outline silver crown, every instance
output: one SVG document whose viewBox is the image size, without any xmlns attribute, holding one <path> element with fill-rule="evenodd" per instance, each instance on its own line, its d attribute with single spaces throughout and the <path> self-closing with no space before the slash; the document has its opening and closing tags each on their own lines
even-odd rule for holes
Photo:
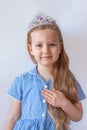
<svg viewBox="0 0 87 130">
<path fill-rule="evenodd" d="M 38 26 L 43 25 L 47 25 L 45 24 L 50 25 L 56 25 L 56 21 L 52 18 L 49 18 L 51 17 L 44 15 L 46 14 L 38 13 L 38 15 L 36 15 L 29 25 L 28 28 L 29 31 Z"/>
</svg>

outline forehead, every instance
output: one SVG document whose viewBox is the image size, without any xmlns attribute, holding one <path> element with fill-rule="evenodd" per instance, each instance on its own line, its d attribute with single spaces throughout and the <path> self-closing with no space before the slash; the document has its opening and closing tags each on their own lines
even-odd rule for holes
<svg viewBox="0 0 87 130">
<path fill-rule="evenodd" d="M 53 40 L 58 40 L 58 36 L 56 30 L 50 29 L 44 29 L 42 30 L 34 30 L 31 34 L 31 40 L 33 41 L 34 40 L 38 40 L 43 39 L 46 40 L 44 39 Z"/>
</svg>

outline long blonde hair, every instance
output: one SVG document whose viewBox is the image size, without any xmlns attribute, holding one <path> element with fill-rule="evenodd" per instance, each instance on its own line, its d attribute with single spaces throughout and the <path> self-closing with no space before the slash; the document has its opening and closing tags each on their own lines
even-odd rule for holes
<svg viewBox="0 0 87 130">
<path fill-rule="evenodd" d="M 34 30 L 38 30 L 51 29 L 56 31 L 58 35 L 59 40 L 62 44 L 61 45 L 61 52 L 58 59 L 53 65 L 53 69 L 52 74 L 54 81 L 53 85 L 55 89 L 60 91 L 63 92 L 66 97 L 74 104 L 78 102 L 77 94 L 76 81 L 75 77 L 74 76 L 70 70 L 69 67 L 69 59 L 64 49 L 63 39 L 61 33 L 61 32 L 58 26 L 56 25 L 42 25 L 37 27 L 36 27 L 30 31 L 28 32 L 27 37 L 27 45 L 28 51 L 32 60 L 36 65 L 37 63 L 37 62 L 33 56 L 31 54 L 29 49 L 29 45 L 31 45 L 31 34 Z M 70 120 L 65 112 L 60 108 L 56 108 L 52 106 L 49 103 L 48 106 L 48 110 L 50 114 L 54 120 L 56 125 L 56 130 L 68 130 L 69 125 L 70 121 Z"/>
</svg>

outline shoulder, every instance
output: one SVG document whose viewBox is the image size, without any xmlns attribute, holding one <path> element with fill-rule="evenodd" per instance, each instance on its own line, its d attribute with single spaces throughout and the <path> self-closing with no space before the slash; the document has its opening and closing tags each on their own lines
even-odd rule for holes
<svg viewBox="0 0 87 130">
<path fill-rule="evenodd" d="M 37 77 L 37 73 L 36 68 L 35 66 L 33 69 L 28 72 L 23 73 L 19 75 L 15 78 L 17 82 L 18 82 L 18 81 L 22 83 L 22 82 L 32 80 Z"/>
<path fill-rule="evenodd" d="M 19 100 L 22 100 L 23 97 L 23 93 L 30 89 L 32 82 L 33 84 L 33 78 L 34 80 L 35 76 L 34 72 L 31 72 L 35 70 L 34 69 L 28 72 L 24 72 L 26 73 L 21 74 L 14 79 L 11 86 L 10 87 L 7 93 L 9 94 L 7 95 L 11 95 L 10 96 L 15 98 Z"/>
</svg>

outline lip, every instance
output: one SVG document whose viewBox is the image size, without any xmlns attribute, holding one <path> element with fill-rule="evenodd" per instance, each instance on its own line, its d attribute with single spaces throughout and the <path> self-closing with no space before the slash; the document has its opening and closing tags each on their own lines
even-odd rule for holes
<svg viewBox="0 0 87 130">
<path fill-rule="evenodd" d="M 52 56 L 42 56 L 44 57 L 40 57 L 43 58 L 52 58 Z"/>
</svg>

